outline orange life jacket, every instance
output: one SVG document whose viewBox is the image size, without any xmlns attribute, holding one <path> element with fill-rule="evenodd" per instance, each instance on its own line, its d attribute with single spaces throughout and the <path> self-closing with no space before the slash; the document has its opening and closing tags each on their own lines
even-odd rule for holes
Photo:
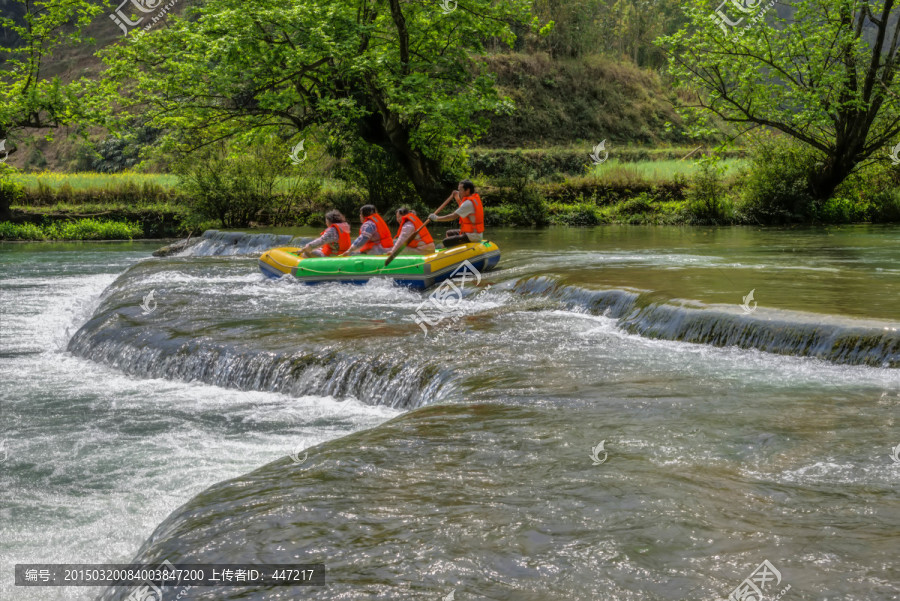
<svg viewBox="0 0 900 601">
<path fill-rule="evenodd" d="M 366 252 L 372 248 L 377 244 L 379 244 L 386 249 L 391 249 L 393 245 L 393 239 L 389 228 L 383 219 L 379 214 L 375 213 L 364 219 L 364 223 L 371 220 L 375 222 L 379 237 L 379 241 L 370 241 L 363 245 L 360 249 L 361 252 Z"/>
<path fill-rule="evenodd" d="M 481 199 L 477 193 L 457 201 L 460 207 L 466 200 L 471 200 L 475 209 L 474 213 L 467 216 L 459 218 L 461 233 L 468 233 L 474 232 L 479 233 L 483 233 L 484 229 L 483 218 L 483 208 Z"/>
<path fill-rule="evenodd" d="M 324 235 L 330 228 L 335 228 L 338 234 L 338 240 L 336 244 L 334 242 L 323 245 L 320 249 L 325 256 L 329 256 L 333 253 L 341 253 L 349 249 L 352 244 L 350 236 L 350 225 L 347 223 L 334 223 L 321 233 L 320 236 Z"/>
<path fill-rule="evenodd" d="M 421 244 L 425 245 L 433 243 L 433 239 L 427 228 L 424 228 L 409 242 L 408 247 L 415 248 Z M 417 231 L 423 224 L 422 222 L 417 216 L 412 213 L 407 213 L 406 215 L 402 216 L 400 221 L 396 239 L 398 242 L 404 225 L 407 221 L 411 222 Z"/>
</svg>

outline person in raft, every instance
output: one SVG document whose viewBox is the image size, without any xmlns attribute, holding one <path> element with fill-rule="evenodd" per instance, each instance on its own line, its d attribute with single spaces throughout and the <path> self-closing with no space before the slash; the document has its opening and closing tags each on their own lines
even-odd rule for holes
<svg viewBox="0 0 900 601">
<path fill-rule="evenodd" d="M 394 249 L 420 228 L 423 224 L 414 211 L 406 207 L 402 207 L 396 211 L 396 217 L 399 227 L 396 237 L 394 239 Z M 435 252 L 435 245 L 432 237 L 426 226 L 410 241 L 406 247 L 409 251 L 419 254 L 430 254 Z"/>
<path fill-rule="evenodd" d="M 444 248 L 449 248 L 471 242 L 478 242 L 482 240 L 484 231 L 482 202 L 471 180 L 463 180 L 459 182 L 458 189 L 453 191 L 452 195 L 458 204 L 457 210 L 450 214 L 443 216 L 432 214 L 428 217 L 430 221 L 441 222 L 459 219 L 461 229 L 455 230 L 448 230 L 442 243 Z"/>
<path fill-rule="evenodd" d="M 341 211 L 332 210 L 325 214 L 326 229 L 321 233 L 319 237 L 302 247 L 301 252 L 304 257 L 325 257 L 344 252 L 351 247 L 350 227 Z"/>
<path fill-rule="evenodd" d="M 364 205 L 360 210 L 360 218 L 362 222 L 359 236 L 354 240 L 349 249 L 341 253 L 340 256 L 363 253 L 375 255 L 388 254 L 393 247 L 393 240 L 389 227 L 373 205 Z"/>
</svg>

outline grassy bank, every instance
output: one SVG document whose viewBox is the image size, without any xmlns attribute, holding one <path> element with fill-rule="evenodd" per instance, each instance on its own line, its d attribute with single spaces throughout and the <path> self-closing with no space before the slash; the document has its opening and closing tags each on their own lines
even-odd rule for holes
<svg viewBox="0 0 900 601">
<path fill-rule="evenodd" d="M 485 218 L 487 226 L 536 226 L 552 224 L 578 227 L 605 224 L 725 224 L 900 222 L 900 192 L 890 184 L 894 175 L 882 169 L 878 188 L 868 174 L 848 181 L 835 197 L 819 203 L 807 203 L 806 209 L 792 213 L 759 205 L 759 198 L 778 198 L 781 190 L 767 187 L 773 178 L 752 176 L 748 159 L 735 156 L 717 161 L 666 158 L 684 152 L 685 148 L 656 149 L 652 160 L 630 161 L 615 157 L 594 165 L 580 148 L 556 148 L 530 151 L 476 150 L 470 160 L 475 183 L 485 203 Z M 205 214 L 202 206 L 179 188 L 177 175 L 122 172 L 115 174 L 15 173 L 11 221 L 0 225 L 0 239 L 107 239 L 180 237 L 212 228 L 234 227 L 323 225 L 325 212 L 335 207 L 353 220 L 360 206 L 371 201 L 366 192 L 336 179 L 319 179 L 303 194 L 284 204 L 281 190 L 252 210 L 246 224 L 226 224 Z M 418 199 L 382 194 L 387 199 L 378 206 L 392 224 L 392 209 L 407 203 L 424 213 L 434 208 L 422 206 Z M 747 197 L 748 181 L 756 197 Z M 635 156 L 648 150 L 631 148 Z"/>
<path fill-rule="evenodd" d="M 0 223 L 0 239 L 7 240 L 127 240 L 144 237 L 144 231 L 140 224 L 126 221 L 101 220 L 86 218 L 65 222 L 51 223 L 44 225 L 29 223 L 14 224 L 9 222 Z"/>
</svg>

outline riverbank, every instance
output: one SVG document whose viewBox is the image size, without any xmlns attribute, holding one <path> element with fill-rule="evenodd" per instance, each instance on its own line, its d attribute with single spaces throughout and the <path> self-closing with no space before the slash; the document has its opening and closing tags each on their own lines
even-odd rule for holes
<svg viewBox="0 0 900 601">
<path fill-rule="evenodd" d="M 12 220 L 0 223 L 0 240 L 36 240 L 151 239 L 184 237 L 201 233 L 209 229 L 221 229 L 221 223 L 199 214 L 189 206 L 166 203 L 156 203 L 139 207 L 67 204 L 59 203 L 48 207 L 12 207 Z M 698 212 L 684 196 L 683 188 L 673 187 L 651 187 L 632 196 L 605 203 L 594 200 L 571 201 L 559 200 L 543 200 L 530 206 L 515 206 L 508 203 L 490 207 L 491 194 L 485 193 L 485 223 L 488 228 L 503 227 L 538 227 L 551 226 L 588 227 L 602 225 L 720 225 L 724 226 L 763 225 L 784 225 L 762 223 L 757 219 L 732 210 L 711 222 Z M 857 206 L 840 199 L 822 206 L 816 220 L 802 225 L 844 225 L 864 223 L 896 223 L 896 210 L 870 204 Z M 321 226 L 324 220 L 325 207 L 300 212 L 281 227 Z M 275 225 L 263 221 L 250 223 L 249 229 L 264 229 Z M 563 190 L 563 194 L 571 197 L 573 190 Z M 635 190 L 622 190 L 623 195 Z"/>
<path fill-rule="evenodd" d="M 469 160 L 473 179 L 485 204 L 485 222 L 488 227 L 526 227 L 554 225 L 581 227 L 608 224 L 647 225 L 802 225 L 900 222 L 900 196 L 890 185 L 879 191 L 852 180 L 839 193 L 825 201 L 792 203 L 777 186 L 766 187 L 768 179 L 749 181 L 755 197 L 747 199 L 747 161 L 738 151 L 718 161 L 671 158 L 692 150 L 679 148 L 651 152 L 645 149 L 622 149 L 619 157 L 592 164 L 579 149 L 513 150 L 474 150 Z M 0 223 L 0 240 L 95 239 L 99 231 L 114 232 L 114 237 L 153 238 L 186 236 L 217 228 L 323 225 L 325 212 L 336 207 L 352 220 L 361 205 L 374 202 L 385 215 L 404 202 L 423 214 L 434 210 L 414 197 L 382 193 L 375 202 L 365 190 L 338 179 L 285 177 L 268 200 L 258 201 L 238 222 L 229 217 L 213 218 L 208 205 L 187 195 L 174 174 L 114 173 L 17 173 L 6 179 L 2 191 L 10 206 L 9 220 Z M 245 203 L 244 197 L 234 199 L 233 203 Z"/>
</svg>

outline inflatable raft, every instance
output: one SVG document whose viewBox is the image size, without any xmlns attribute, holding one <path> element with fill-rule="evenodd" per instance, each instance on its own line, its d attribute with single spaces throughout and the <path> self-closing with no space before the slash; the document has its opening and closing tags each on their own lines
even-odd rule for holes
<svg viewBox="0 0 900 601">
<path fill-rule="evenodd" d="M 399 284 L 418 289 L 426 289 L 462 271 L 475 269 L 481 273 L 493 269 L 500 261 L 500 251 L 496 244 L 488 241 L 482 241 L 439 250 L 430 255 L 400 254 L 387 267 L 383 266 L 388 255 L 358 255 L 342 257 L 302 258 L 300 248 L 286 247 L 272 249 L 262 254 L 258 261 L 260 270 L 269 277 L 278 278 L 288 274 L 306 283 L 312 284 L 335 281 L 362 284 L 373 278 L 391 278 Z"/>
</svg>

